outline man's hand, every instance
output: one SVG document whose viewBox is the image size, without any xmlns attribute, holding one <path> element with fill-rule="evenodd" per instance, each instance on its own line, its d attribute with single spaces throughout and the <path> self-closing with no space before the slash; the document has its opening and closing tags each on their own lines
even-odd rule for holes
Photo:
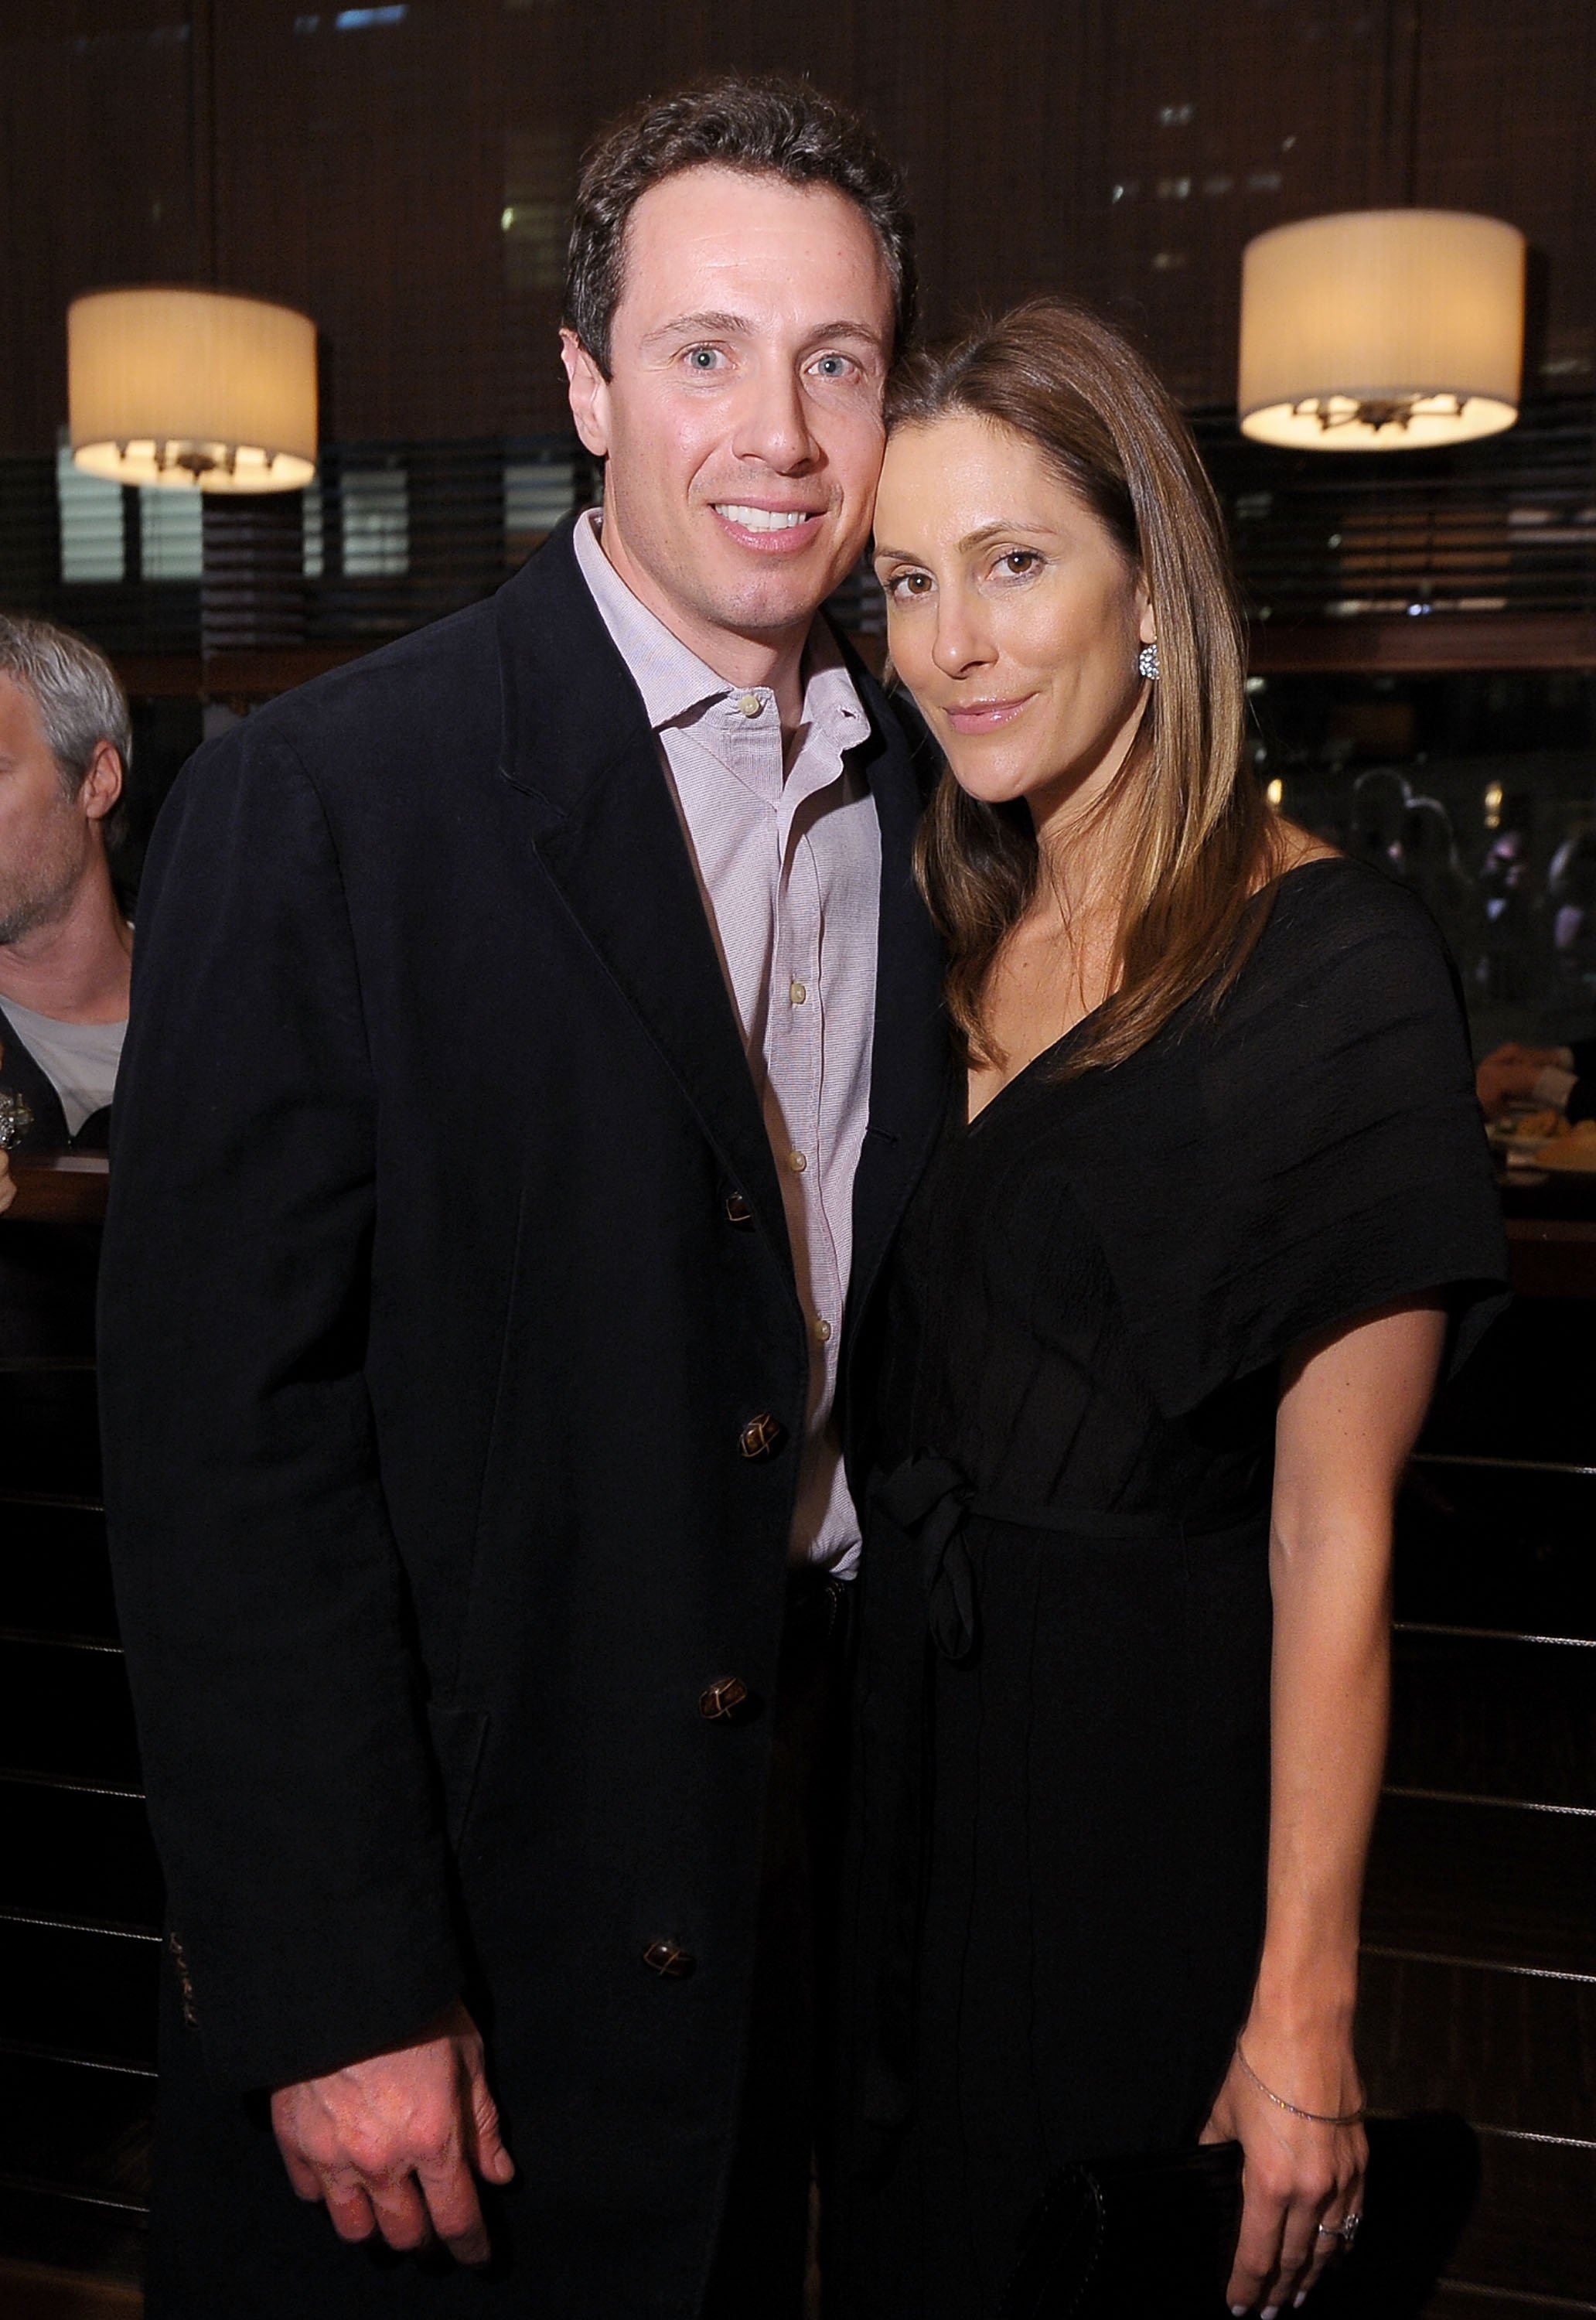
<svg viewBox="0 0 1596 2320">
<path fill-rule="evenodd" d="M 397 2251 L 416 2251 L 440 2239 L 463 2265 L 485 2265 L 491 2252 L 472 2171 L 495 2185 L 508 2183 L 515 2168 L 500 2138 L 497 2110 L 485 2077 L 483 2041 L 464 2006 L 457 2005 L 422 2038 L 408 2047 L 374 2056 L 320 2078 L 278 2089 L 270 2101 L 273 2125 L 293 2188 L 307 2202 L 324 2201 L 336 2231 L 347 2241 L 361 2242 L 377 2232 Z"/>
</svg>

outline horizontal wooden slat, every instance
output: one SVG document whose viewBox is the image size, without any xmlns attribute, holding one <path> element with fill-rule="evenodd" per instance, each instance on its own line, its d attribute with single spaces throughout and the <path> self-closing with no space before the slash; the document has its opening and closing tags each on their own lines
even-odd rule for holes
<svg viewBox="0 0 1596 2320">
<path fill-rule="evenodd" d="M 0 2183 L 51 2184 L 112 2201 L 136 2214 L 149 2194 L 149 2126 L 152 2091 L 149 2080 L 115 2072 L 82 2070 L 67 2063 L 0 2053 Z"/>
<path fill-rule="evenodd" d="M 53 1630 L 110 1642 L 117 1633 L 103 1514 L 73 1508 L 39 1504 L 0 1495 L 0 1612 L 7 1627 L 46 1633 Z"/>
<path fill-rule="evenodd" d="M 1477 2127 L 1596 2143 L 1590 2059 L 1596 2047 L 1596 1986 L 1503 1974 L 1482 1969 L 1370 1954 L 1363 1960 L 1359 2043 L 1372 2106 L 1382 2110 L 1458 2109 Z M 1596 2171 L 1596 2148 L 1586 2154 Z"/>
<path fill-rule="evenodd" d="M 1458 1625 L 1484 1630 L 1596 1640 L 1596 1592 L 1591 1582 L 1596 1553 L 1596 1472 L 1555 1473 L 1519 1465 L 1424 1464 L 1410 1468 L 1399 1506 L 1395 1582 L 1396 1618 L 1402 1622 Z"/>
<path fill-rule="evenodd" d="M 154 2066 L 159 1959 L 159 1944 L 123 1939 L 106 1933 L 63 1930 L 59 1926 L 0 1918 L 0 2043 L 86 2056 L 101 2062 Z"/>
<path fill-rule="evenodd" d="M 1392 1727 L 1387 1779 L 1394 1787 L 1596 1808 L 1596 1668 L 1589 1653 L 1468 1638 L 1406 1634 L 1396 1639 Z"/>
<path fill-rule="evenodd" d="M 107 1921 L 146 1929 L 159 1928 L 162 1909 L 162 1882 L 142 1805 L 138 1801 L 12 1781 L 0 1793 L 5 1835 L 0 1847 L 0 1908 L 67 1919 Z"/>
<path fill-rule="evenodd" d="M 104 1222 L 108 1188 L 108 1165 L 104 1155 L 92 1154 L 49 1155 L 16 1154 L 11 1165 L 17 1194 L 9 1216 L 13 1224 L 22 1221 L 98 1224 Z"/>
<path fill-rule="evenodd" d="M 1487 2134 L 1481 2137 L 1482 2188 L 1476 2212 L 1448 2269 L 1453 2279 L 1486 2288 L 1572 2300 L 1574 2309 L 1596 2309 L 1596 2240 L 1591 2219 L 1596 2216 L 1596 2152 L 1558 2149 L 1519 2143 Z M 1500 2306 L 1489 2320 L 1516 2320 L 1510 2307 Z M 1455 2317 L 1464 2320 L 1466 2305 Z"/>
<path fill-rule="evenodd" d="M 59 1775 L 120 1789 L 139 1787 L 139 1756 L 124 1669 L 120 1659 L 29 1645 L 0 1644 L 0 1769 Z"/>
<path fill-rule="evenodd" d="M 1580 2320 L 1580 2315 L 1596 2315 L 1596 2301 L 1582 2297 L 1553 2297 L 1532 2292 L 1497 2288 L 1450 2280 L 1442 2283 L 1426 2309 L 1426 2320 L 1556 2320 L 1556 2315 L 1564 2315 L 1566 2320 Z"/>
<path fill-rule="evenodd" d="M 1267 675 L 1322 675 L 1364 673 L 1434 675 L 1469 670 L 1581 671 L 1596 668 L 1596 615 L 1573 612 L 1437 613 L 1419 617 L 1374 615 L 1308 622 L 1254 621 L 1249 628 L 1249 665 L 1255 673 Z"/>
<path fill-rule="evenodd" d="M 1592 1415 L 1596 1410 L 1596 1337 L 1588 1310 L 1573 1300 L 1520 1298 L 1498 1318 L 1477 1349 L 1439 1396 L 1422 1438 L 1425 1450 L 1588 1463 L 1593 1446 Z"/>
<path fill-rule="evenodd" d="M 1464 1955 L 1496 1965 L 1585 1973 L 1596 1983 L 1596 1818 L 1585 1820 L 1389 1796 L 1381 1804 L 1369 1867 L 1364 1918 L 1365 1941 L 1400 1949 Z"/>
<path fill-rule="evenodd" d="M 0 1476 L 6 1492 L 35 1492 L 96 1500 L 102 1485 L 95 1375 L 91 1371 L 50 1367 L 32 1371 L 12 1367 L 0 1373 Z"/>
</svg>

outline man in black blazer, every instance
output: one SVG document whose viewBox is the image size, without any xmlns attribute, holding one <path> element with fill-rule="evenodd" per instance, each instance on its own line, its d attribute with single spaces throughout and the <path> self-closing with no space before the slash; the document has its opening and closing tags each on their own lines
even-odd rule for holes
<svg viewBox="0 0 1596 2320">
<path fill-rule="evenodd" d="M 566 348 L 579 427 L 607 464 L 603 534 L 567 523 L 496 597 L 270 705 L 195 759 L 161 819 L 142 890 L 132 1022 L 119 1095 L 101 1319 L 108 1504 L 123 1628 L 170 1910 L 150 2320 L 490 2312 L 586 2320 L 796 2312 L 808 2170 L 812 1927 L 832 1623 L 858 1527 L 835 1429 L 862 1409 L 857 1354 L 887 1245 L 934 1136 L 946 1086 L 938 948 L 910 875 L 917 773 L 892 710 L 815 616 L 868 534 L 886 368 L 911 308 L 911 247 L 898 181 L 861 128 L 804 86 L 727 81 L 643 111 L 590 160 L 577 206 Z M 857 1173 L 795 1140 L 793 1059 L 857 1003 L 861 961 L 874 980 L 860 1054 L 809 1048 L 814 1089 L 857 1080 Z M 783 951 L 801 907 L 820 962 L 813 990 Z M 768 859 L 746 815 L 775 763 Z M 844 826 L 871 865 L 866 933 Z"/>
</svg>

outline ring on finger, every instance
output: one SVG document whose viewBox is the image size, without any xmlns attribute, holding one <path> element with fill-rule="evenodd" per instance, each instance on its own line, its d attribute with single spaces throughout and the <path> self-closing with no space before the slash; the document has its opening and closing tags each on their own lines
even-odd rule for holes
<svg viewBox="0 0 1596 2320">
<path fill-rule="evenodd" d="M 1348 2248 L 1352 2246 L 1363 2220 L 1360 2213 L 1352 2212 L 1347 2215 L 1337 2225 L 1319 2224 L 1316 2228 L 1318 2234 L 1338 2239 Z"/>
</svg>

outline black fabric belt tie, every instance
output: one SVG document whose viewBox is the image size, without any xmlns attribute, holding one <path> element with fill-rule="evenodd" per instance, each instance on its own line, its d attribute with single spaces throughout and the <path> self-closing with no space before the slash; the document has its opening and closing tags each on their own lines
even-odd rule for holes
<svg viewBox="0 0 1596 2320">
<path fill-rule="evenodd" d="M 1030 1506 L 978 1492 L 954 1462 L 931 1453 L 908 1458 L 874 1487 L 875 1501 L 890 1521 L 918 1545 L 921 1557 L 930 1635 L 940 1653 L 957 1664 L 969 1657 L 978 1638 L 977 1590 L 963 1528 L 970 1518 L 1081 1537 L 1108 1540 L 1168 1536 L 1182 1531 L 1181 1518 L 1166 1509 L 1121 1513 L 1067 1505 Z"/>
<path fill-rule="evenodd" d="M 875 2018 L 865 2057 L 863 2107 L 867 2125 L 889 2135 L 905 2123 L 912 2102 L 915 1962 L 924 1900 L 925 1830 L 931 1781 L 933 1687 L 929 1679 L 929 1646 L 957 1665 L 970 1659 L 979 1641 L 979 1602 L 975 1569 L 964 1532 L 972 1518 L 1095 1541 L 1218 1536 L 1264 1518 L 1268 1499 L 1218 1522 L 1188 1523 L 1171 1508 L 1124 1513 L 1084 1507 L 1026 1505 L 979 1492 L 956 1463 L 933 1453 L 908 1458 L 871 1487 L 873 1503 L 914 1554 L 923 1590 L 925 1627 L 914 1631 L 908 1602 L 895 1604 L 881 1643 L 896 1672 L 875 1672 L 891 1701 L 895 1737 L 887 1743 L 891 1768 L 870 1786 L 878 1810 L 890 1795 L 886 1824 L 866 1827 L 876 1957 Z"/>
</svg>

